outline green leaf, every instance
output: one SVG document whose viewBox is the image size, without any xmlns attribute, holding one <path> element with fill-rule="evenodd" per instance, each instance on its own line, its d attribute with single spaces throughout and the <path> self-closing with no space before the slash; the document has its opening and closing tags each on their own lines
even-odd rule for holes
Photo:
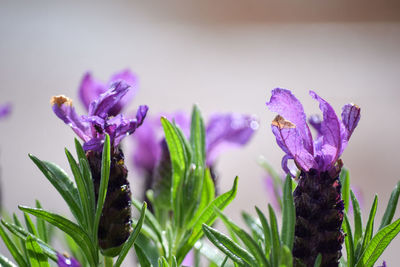
<svg viewBox="0 0 400 267">
<path fill-rule="evenodd" d="M 272 247 L 271 241 L 272 239 L 271 230 L 269 226 L 268 222 L 265 216 L 258 207 L 255 207 L 257 213 L 261 222 L 263 229 L 264 234 L 265 250 L 265 254 L 268 259 L 271 251 L 271 245 Z"/>
<path fill-rule="evenodd" d="M 199 241 L 195 243 L 195 247 L 197 251 L 198 251 L 204 256 L 211 262 L 215 264 L 217 266 L 221 266 L 223 263 L 226 257 L 224 254 L 223 254 L 218 250 L 217 250 L 207 242 L 202 242 L 204 241 L 200 240 Z"/>
<path fill-rule="evenodd" d="M 35 236 L 32 235 L 27 231 L 20 226 L 18 225 L 9 223 L 1 219 L 1 223 L 12 233 L 22 241 L 24 245 L 23 247 L 25 248 L 25 242 L 27 237 L 30 236 L 39 244 L 46 255 L 50 258 L 56 262 L 57 260 L 56 251 L 49 245 L 40 239 Z"/>
<path fill-rule="evenodd" d="M 285 245 L 283 245 L 281 249 L 281 251 L 280 256 L 281 254 L 280 262 L 280 266 L 284 266 L 291 267 L 293 266 L 293 258 L 291 249 Z"/>
<path fill-rule="evenodd" d="M 130 249 L 134 243 L 140 232 L 143 224 L 147 207 L 146 201 L 145 203 L 144 201 L 142 208 L 139 220 L 130 236 L 123 246 L 121 251 L 116 262 L 115 261 L 114 267 L 119 267 L 122 263 Z"/>
<path fill-rule="evenodd" d="M 342 191 L 341 189 L 342 194 L 342 198 L 343 200 L 346 213 L 347 213 L 349 208 L 350 194 L 350 177 L 349 172 L 347 169 L 343 168 L 340 174 L 340 182 L 342 186 Z"/>
<path fill-rule="evenodd" d="M 314 264 L 314 267 L 320 267 L 321 265 L 322 259 L 322 255 L 320 254 L 318 254 Z"/>
<path fill-rule="evenodd" d="M 282 243 L 287 246 L 291 249 L 293 248 L 294 237 L 295 227 L 295 208 L 293 199 L 292 188 L 292 179 L 289 173 L 286 178 L 283 190 L 283 205 L 282 220 L 282 224 L 281 235 Z"/>
<path fill-rule="evenodd" d="M 376 194 L 374 198 L 374 199 L 370 212 L 366 227 L 366 231 L 365 229 L 363 240 L 362 247 L 361 251 L 363 252 L 367 245 L 370 241 L 372 237 L 373 233 L 373 229 L 375 214 L 376 214 L 378 198 Z"/>
<path fill-rule="evenodd" d="M 203 229 L 204 233 L 207 237 L 214 245 L 235 262 L 242 266 L 250 265 L 251 266 L 258 266 L 255 258 L 246 250 L 237 244 L 233 242 L 230 238 L 209 226 L 203 224 Z"/>
<path fill-rule="evenodd" d="M 355 195 L 351 189 L 350 192 L 350 193 L 353 206 L 354 226 L 355 229 L 354 234 L 354 244 L 357 244 L 362 236 L 363 229 L 362 228 L 362 223 L 361 212 L 359 204 L 357 199 Z"/>
<path fill-rule="evenodd" d="M 369 243 L 357 264 L 356 267 L 369 267 L 374 265 L 374 264 L 381 255 L 385 249 L 396 236 L 400 231 L 400 218 L 398 220 L 378 231 L 376 235 L 372 239 Z"/>
<path fill-rule="evenodd" d="M 94 225 L 93 238 L 97 244 L 98 237 L 97 236 L 99 224 L 105 199 L 106 197 L 110 173 L 111 157 L 110 138 L 108 134 L 106 134 L 104 142 L 102 154 L 102 158 L 101 177 L 99 190 L 98 195 L 97 205 L 95 215 Z"/>
<path fill-rule="evenodd" d="M 48 243 L 49 239 L 48 234 L 48 232 L 45 221 L 40 218 L 37 218 L 36 221 L 36 226 L 38 234 L 38 237 L 46 243 Z M 42 209 L 41 202 L 40 204 L 39 200 L 36 200 L 36 208 Z"/>
<path fill-rule="evenodd" d="M 17 267 L 16 265 L 7 258 L 4 256 L 0 254 L 0 266 L 7 267 Z"/>
<path fill-rule="evenodd" d="M 344 219 L 343 230 L 345 234 L 345 244 L 346 248 L 347 260 L 348 267 L 353 267 L 354 265 L 354 246 L 352 232 L 350 224 L 348 219 L 347 214 L 345 214 Z"/>
<path fill-rule="evenodd" d="M 269 203 L 268 206 L 270 222 L 271 228 L 270 226 L 271 232 L 272 256 L 271 258 L 272 266 L 278 266 L 278 264 L 280 256 L 280 249 L 281 245 L 279 237 L 279 233 L 277 221 L 275 213 L 273 209 Z"/>
<path fill-rule="evenodd" d="M 62 231 L 70 235 L 74 240 L 82 249 L 87 259 L 91 265 L 95 265 L 98 260 L 98 255 L 97 251 L 94 246 L 92 239 L 88 235 L 80 226 L 61 216 L 44 210 L 26 207 L 24 206 L 19 206 L 19 209 L 25 212 L 27 212 L 35 216 L 43 219 L 52 224 L 58 228 Z"/>
<path fill-rule="evenodd" d="M 216 210 L 219 216 L 222 220 L 226 226 L 226 227 L 231 229 L 234 233 L 236 235 L 240 238 L 248 250 L 256 260 L 259 266 L 269 266 L 261 248 L 258 246 L 257 242 L 252 239 L 252 237 L 239 227 L 232 221 L 222 213 L 218 210 Z"/>
<path fill-rule="evenodd" d="M 50 267 L 49 263 L 48 262 L 47 257 L 37 242 L 30 236 L 28 236 L 25 243 L 30 260 L 31 267 Z"/>
<path fill-rule="evenodd" d="M 36 236 L 38 235 L 34 224 L 28 214 L 24 213 L 24 217 L 26 226 L 28 230 L 32 235 Z"/>
<path fill-rule="evenodd" d="M 79 194 L 77 189 L 71 180 L 65 172 L 58 166 L 50 162 L 42 161 L 37 158 L 33 155 L 29 153 L 29 156 L 32 160 L 42 172 L 45 176 L 56 189 L 64 199 L 69 207 L 71 212 L 77 221 L 82 221 L 83 217 L 79 200 Z"/>
<path fill-rule="evenodd" d="M 395 213 L 399 198 L 400 194 L 400 181 L 399 181 L 392 192 L 385 211 L 384 215 L 383 215 L 379 229 L 381 229 L 385 227 L 386 225 L 390 224 L 392 220 Z"/>
<path fill-rule="evenodd" d="M 238 177 L 236 177 L 234 181 L 233 186 L 231 190 L 219 196 L 214 200 L 207 206 L 199 217 L 194 223 L 191 227 L 193 229 L 191 233 L 186 242 L 183 243 L 178 251 L 177 256 L 178 262 L 181 262 L 186 254 L 187 254 L 196 242 L 198 240 L 203 236 L 202 228 L 202 224 L 206 224 L 210 225 L 214 222 L 217 217 L 217 215 L 214 209 L 217 208 L 222 211 L 236 196 L 238 184 Z"/>
<path fill-rule="evenodd" d="M 200 215 L 209 204 L 214 200 L 215 196 L 215 186 L 211 176 L 210 170 L 208 168 L 205 173 L 204 181 L 202 189 L 202 192 L 199 205 L 196 212 L 193 217 L 191 221 L 189 221 L 188 225 L 192 225 L 198 218 Z"/>
<path fill-rule="evenodd" d="M 0 224 L 0 235 L 3 240 L 3 241 L 10 253 L 13 257 L 19 266 L 23 267 L 27 267 L 29 266 L 27 262 L 25 260 L 22 254 L 18 249 L 9 236 L 4 230 L 4 229 Z"/>
<path fill-rule="evenodd" d="M 143 250 L 142 251 L 141 247 L 136 244 L 134 244 L 134 248 L 136 253 L 136 255 L 140 264 L 140 266 L 146 267 L 149 266 L 149 267 L 152 266 L 150 261 Z"/>
<path fill-rule="evenodd" d="M 258 241 L 259 240 L 260 240 L 264 241 L 264 237 L 263 235 L 264 233 L 262 227 L 258 221 L 252 216 L 249 214 L 245 212 L 242 212 L 242 217 L 247 226 L 249 227 L 252 232 L 253 236 L 254 239 Z"/>
</svg>

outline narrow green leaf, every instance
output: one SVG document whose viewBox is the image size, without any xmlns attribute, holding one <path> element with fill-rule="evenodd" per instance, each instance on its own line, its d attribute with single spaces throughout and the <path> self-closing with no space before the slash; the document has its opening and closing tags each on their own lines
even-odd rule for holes
<svg viewBox="0 0 400 267">
<path fill-rule="evenodd" d="M 30 260 L 31 267 L 50 267 L 49 263 L 48 262 L 47 257 L 37 242 L 30 236 L 28 236 L 26 240 L 26 246 Z"/>
<path fill-rule="evenodd" d="M 359 204 L 357 199 L 355 195 L 351 189 L 350 192 L 350 193 L 353 206 L 354 226 L 355 229 L 354 234 L 354 244 L 357 244 L 362 236 L 363 229 L 362 227 L 362 223 L 361 212 Z"/>
<path fill-rule="evenodd" d="M 23 211 L 31 214 L 35 216 L 43 219 L 52 224 L 58 228 L 62 231 L 70 235 L 74 240 L 81 248 L 85 254 L 86 257 L 90 264 L 96 265 L 97 260 L 98 262 L 98 255 L 91 238 L 88 235 L 80 226 L 61 216 L 44 210 L 26 207 L 24 206 L 19 206 L 19 209 Z"/>
<path fill-rule="evenodd" d="M 196 212 L 193 217 L 191 221 L 189 221 L 188 225 L 192 225 L 198 218 L 200 215 L 209 204 L 214 200 L 215 196 L 215 186 L 211 176 L 210 170 L 208 168 L 205 173 L 204 181 L 202 189 L 202 192 L 199 205 Z"/>
<path fill-rule="evenodd" d="M 356 267 L 369 267 L 374 265 L 385 249 L 396 236 L 400 231 L 400 218 L 394 222 L 380 230 L 377 233 L 372 239 L 365 250 L 360 259 L 357 263 Z"/>
<path fill-rule="evenodd" d="M 94 225 L 93 238 L 97 244 L 98 237 L 97 236 L 99 224 L 107 192 L 108 185 L 110 173 L 111 157 L 110 136 L 106 134 L 104 142 L 102 154 L 102 158 L 101 177 L 99 190 L 98 195 L 97 205 L 95 215 Z"/>
<path fill-rule="evenodd" d="M 251 236 L 238 226 L 226 216 L 221 212 L 218 210 L 216 210 L 219 216 L 222 220 L 226 226 L 226 227 L 231 229 L 234 233 L 236 235 L 240 238 L 248 250 L 256 260 L 259 266 L 269 266 L 269 265 L 262 250 L 258 245 L 256 241 L 253 240 Z"/>
<path fill-rule="evenodd" d="M 4 256 L 0 254 L 0 266 L 7 267 L 17 267 L 16 265 L 7 258 Z"/>
<path fill-rule="evenodd" d="M 12 233 L 22 241 L 24 245 L 23 247 L 25 248 L 25 242 L 27 237 L 30 236 L 39 244 L 44 252 L 47 256 L 48 257 L 56 262 L 57 260 L 56 251 L 49 245 L 42 240 L 32 235 L 27 231 L 20 226 L 18 225 L 9 223 L 1 219 L 1 223 Z"/>
<path fill-rule="evenodd" d="M 350 177 L 349 172 L 347 169 L 343 168 L 340 174 L 340 180 L 342 188 L 341 193 L 342 191 L 342 200 L 343 200 L 346 213 L 347 213 L 349 208 L 350 194 Z"/>
<path fill-rule="evenodd" d="M 202 228 L 202 224 L 206 224 L 210 225 L 214 222 L 217 217 L 217 215 L 214 209 L 217 208 L 222 211 L 236 196 L 238 184 L 238 177 L 236 177 L 231 190 L 219 196 L 208 205 L 193 225 L 192 227 L 192 231 L 186 242 L 183 243 L 178 251 L 177 256 L 178 262 L 182 262 L 183 258 L 190 250 L 196 242 L 198 240 L 202 237 L 203 233 Z"/>
<path fill-rule="evenodd" d="M 292 179 L 289 173 L 286 178 L 283 190 L 283 205 L 282 220 L 282 224 L 281 235 L 282 243 L 289 247 L 291 250 L 293 247 L 294 238 L 295 224 L 295 209 L 292 191 Z"/>
<path fill-rule="evenodd" d="M 242 217 L 247 226 L 249 227 L 252 232 L 253 236 L 254 239 L 258 241 L 259 240 L 260 240 L 264 241 L 264 237 L 263 235 L 264 233 L 262 227 L 258 221 L 252 216 L 249 214 L 245 212 L 242 212 Z"/>
<path fill-rule="evenodd" d="M 272 244 L 271 243 L 272 237 L 271 230 L 269 226 L 268 222 L 265 216 L 258 207 L 255 207 L 257 213 L 261 222 L 263 228 L 264 236 L 265 254 L 268 259 L 269 259 L 269 255 L 271 254 L 271 248 Z"/>
<path fill-rule="evenodd" d="M 24 217 L 26 226 L 28 230 L 32 235 L 36 236 L 38 235 L 34 224 L 28 214 L 24 213 Z"/>
<path fill-rule="evenodd" d="M 392 192 L 385 211 L 384 215 L 383 215 L 379 229 L 381 229 L 385 227 L 386 225 L 390 224 L 392 220 L 395 213 L 399 198 L 400 194 L 400 181 L 399 181 Z"/>
<path fill-rule="evenodd" d="M 280 266 L 284 266 L 291 267 L 293 266 L 293 261 L 292 250 L 288 247 L 285 245 L 283 245 L 281 249 L 280 256 L 281 256 L 280 261 Z"/>
<path fill-rule="evenodd" d="M 147 207 L 146 201 L 145 203 L 144 201 L 142 208 L 139 220 L 130 236 L 129 237 L 122 248 L 117 260 L 114 265 L 114 267 L 119 267 L 122 263 L 130 249 L 134 243 L 140 232 L 143 224 Z"/>
<path fill-rule="evenodd" d="M 222 266 L 223 263 L 226 257 L 225 255 L 218 250 L 215 249 L 212 245 L 207 242 L 203 242 L 202 240 L 198 240 L 200 241 L 196 242 L 194 247 L 195 247 L 197 251 L 199 251 L 201 255 L 205 256 L 209 261 L 213 263 L 217 266 Z"/>
<path fill-rule="evenodd" d="M 152 266 L 150 260 L 145 253 L 141 248 L 141 247 L 136 244 L 134 244 L 134 248 L 136 253 L 136 255 L 140 264 L 140 266 L 147 267 L 148 265 L 148 267 Z"/>
<path fill-rule="evenodd" d="M 361 251 L 363 252 L 370 241 L 373 235 L 373 230 L 374 220 L 377 208 L 378 200 L 378 198 L 376 194 L 370 211 L 369 216 L 364 234 L 363 239 L 362 247 Z"/>
<path fill-rule="evenodd" d="M 18 249 L 9 236 L 5 231 L 3 227 L 0 224 L 0 235 L 2 239 L 8 250 L 15 260 L 19 266 L 23 267 L 27 267 L 29 266 L 27 262 L 25 260 L 22 254 Z"/>
<path fill-rule="evenodd" d="M 48 243 L 49 239 L 48 236 L 48 232 L 45 221 L 43 219 L 39 218 L 37 218 L 36 221 L 36 226 L 38 234 L 38 237 L 46 243 Z M 42 209 L 42 206 L 38 199 L 37 201 L 36 199 L 36 208 Z"/>
<path fill-rule="evenodd" d="M 344 219 L 343 230 L 345 234 L 345 244 L 346 248 L 347 260 L 348 267 L 353 267 L 354 265 L 354 246 L 352 232 L 350 224 L 348 219 L 347 214 L 345 214 Z"/>
<path fill-rule="evenodd" d="M 320 267 L 321 266 L 322 256 L 321 254 L 318 254 L 314 264 L 314 267 Z"/>
<path fill-rule="evenodd" d="M 269 203 L 268 205 L 269 214 L 271 229 L 270 227 L 271 231 L 272 257 L 271 258 L 272 266 L 278 266 L 278 264 L 280 256 L 280 249 L 281 245 L 279 237 L 279 233 L 277 221 L 275 213 L 273 209 Z"/>
<path fill-rule="evenodd" d="M 203 229 L 204 233 L 211 242 L 219 249 L 230 258 L 241 266 L 246 266 L 246 264 L 252 266 L 258 266 L 255 258 L 246 250 L 237 244 L 233 242 L 230 238 L 209 226 L 203 224 Z"/>
<path fill-rule="evenodd" d="M 77 189 L 73 183 L 64 170 L 63 170 L 58 166 L 50 162 L 42 161 L 30 153 L 29 156 L 45 176 L 56 189 L 64 199 L 69 207 L 71 212 L 78 222 L 83 219 L 83 215 L 81 211 L 81 207 L 79 201 L 79 194 Z"/>
</svg>

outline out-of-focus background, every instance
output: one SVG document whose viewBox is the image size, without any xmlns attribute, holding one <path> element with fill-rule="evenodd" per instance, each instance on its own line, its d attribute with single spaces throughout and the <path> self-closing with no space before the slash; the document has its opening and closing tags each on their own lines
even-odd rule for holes
<svg viewBox="0 0 400 267">
<path fill-rule="evenodd" d="M 197 103 L 206 117 L 211 113 L 233 111 L 257 115 L 260 120 L 260 128 L 249 145 L 241 150 L 233 150 L 221 156 L 218 163 L 221 192 L 229 189 L 236 174 L 240 177 L 239 195 L 227 210 L 228 216 L 240 221 L 240 210 L 246 210 L 252 213 L 254 204 L 266 210 L 268 196 L 263 179 L 265 175 L 256 162 L 261 154 L 280 171 L 280 161 L 283 153 L 276 144 L 269 125 L 275 114 L 268 111 L 265 104 L 273 87 L 290 88 L 304 105 L 308 114 L 318 112 L 318 105 L 308 94 L 309 89 L 315 90 L 339 112 L 342 105 L 351 101 L 362 107 L 362 118 L 342 158 L 351 175 L 353 185 L 361 190 L 364 197 L 364 210 L 369 209 L 375 192 L 380 196 L 377 218 L 381 218 L 391 190 L 399 179 L 400 123 L 400 1 L 384 1 L 255 1 L 204 0 L 200 1 L 177 1 L 75 2 L 48 2 L 14 1 L 0 2 L 0 103 L 13 102 L 13 114 L 6 120 L 0 121 L 0 159 L 3 200 L 4 207 L 11 212 L 17 211 L 17 204 L 34 205 L 34 199 L 40 199 L 46 209 L 66 212 L 67 207 L 49 183 L 29 159 L 27 154 L 32 153 L 43 159 L 53 161 L 68 170 L 63 147 L 73 148 L 74 133 L 54 115 L 49 104 L 50 96 L 64 94 L 77 100 L 77 90 L 84 71 L 91 70 L 96 77 L 106 81 L 112 73 L 127 67 L 134 71 L 140 79 L 140 88 L 130 110 L 134 110 L 140 104 L 148 104 L 151 114 L 181 110 L 190 111 L 193 103 Z M 378 262 L 385 259 L 389 266 L 394 266 L 400 261 L 398 237 Z M 135 195 L 139 194 L 141 181 L 132 169 L 130 173 L 130 181 Z M 75 100 L 78 113 L 84 113 L 83 107 Z M 132 142 L 125 142 L 126 150 Z M 2 245 L 0 253 L 6 253 Z"/>
</svg>

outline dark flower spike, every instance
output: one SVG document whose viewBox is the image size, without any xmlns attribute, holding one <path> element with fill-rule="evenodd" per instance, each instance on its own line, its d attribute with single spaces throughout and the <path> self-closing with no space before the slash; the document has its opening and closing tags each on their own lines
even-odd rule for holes
<svg viewBox="0 0 400 267">
<path fill-rule="evenodd" d="M 344 205 L 341 199 L 341 187 L 339 177 L 343 162 L 339 159 L 346 145 L 360 118 L 360 108 L 353 104 L 344 105 L 342 113 L 342 120 L 340 121 L 332 107 L 314 92 L 310 90 L 310 95 L 319 102 L 319 106 L 323 114 L 323 121 L 317 117 L 311 117 L 310 124 L 316 129 L 317 135 L 313 141 L 302 105 L 289 90 L 277 88 L 272 91 L 272 96 L 267 105 L 270 110 L 280 114 L 272 121 L 272 129 L 278 144 L 286 154 L 282 160 L 282 166 L 286 173 L 290 173 L 287 164 L 288 159 L 293 159 L 296 165 L 301 171 L 298 185 L 293 193 L 296 213 L 295 236 L 293 250 L 294 266 L 313 266 L 318 253 L 322 255 L 321 266 L 338 266 L 339 262 L 344 235 L 341 229 Z"/>
<path fill-rule="evenodd" d="M 8 104 L 1 105 L 0 108 L 0 119 L 7 117 L 11 112 L 12 106 L 10 103 L 6 103 Z"/>
<path fill-rule="evenodd" d="M 71 257 L 68 257 L 59 253 L 57 253 L 57 259 L 58 257 L 57 263 L 59 267 L 81 267 L 80 263 L 75 259 Z"/>
<path fill-rule="evenodd" d="M 90 72 L 87 72 L 82 79 L 79 89 L 79 95 L 80 99 L 88 111 L 90 104 L 102 94 L 108 90 L 110 85 L 114 83 L 122 80 L 126 82 L 130 87 L 129 91 L 109 112 L 110 116 L 114 116 L 120 113 L 124 106 L 131 101 L 135 94 L 137 90 L 137 85 L 138 83 L 137 78 L 128 68 L 112 75 L 108 83 L 104 83 L 99 81 L 94 78 Z"/>
<path fill-rule="evenodd" d="M 73 131 L 85 142 L 83 146 L 86 152 L 87 150 L 101 151 L 106 132 L 110 135 L 111 142 L 114 147 L 118 146 L 123 137 L 131 134 L 142 124 L 148 110 L 148 106 L 140 106 L 135 119 L 127 119 L 121 114 L 117 116 L 113 117 L 110 113 L 115 106 L 120 102 L 122 98 L 129 90 L 129 85 L 121 81 L 113 84 L 110 89 L 99 96 L 99 98 L 91 102 L 89 106 L 89 112 L 87 116 L 78 116 L 75 110 L 70 99 L 64 96 L 56 96 L 51 99 L 52 108 L 55 114 L 74 130 Z"/>
</svg>

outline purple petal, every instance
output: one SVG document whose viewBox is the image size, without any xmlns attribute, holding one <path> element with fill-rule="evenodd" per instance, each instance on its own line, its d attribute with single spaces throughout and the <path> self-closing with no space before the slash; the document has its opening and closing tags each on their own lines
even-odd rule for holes
<svg viewBox="0 0 400 267">
<path fill-rule="evenodd" d="M 304 148 L 311 154 L 313 154 L 313 145 L 311 133 L 309 128 L 306 122 L 306 116 L 303 107 L 299 101 L 289 90 L 277 88 L 272 91 L 272 95 L 270 101 L 266 103 L 267 107 L 272 111 L 277 113 L 295 125 L 298 131 L 302 141 Z"/>
<path fill-rule="evenodd" d="M 326 170 L 334 164 L 337 160 L 340 155 L 342 141 L 341 138 L 341 127 L 340 122 L 335 112 L 329 103 L 328 103 L 314 92 L 310 90 L 310 95 L 319 102 L 319 106 L 323 114 L 323 120 L 321 124 L 320 132 L 323 137 L 321 149 L 318 151 L 316 151 L 316 159 L 318 163 L 320 170 Z"/>
<path fill-rule="evenodd" d="M 88 115 L 91 116 L 95 115 L 104 118 L 110 116 L 109 112 L 121 99 L 129 90 L 129 85 L 122 81 L 120 81 L 115 83 L 111 86 L 110 90 L 108 90 L 102 94 L 95 100 L 90 103 Z"/>
<path fill-rule="evenodd" d="M 190 250 L 188 254 L 185 257 L 181 265 L 184 266 L 193 266 L 194 262 L 194 254 L 193 250 Z"/>
<path fill-rule="evenodd" d="M 207 165 L 211 166 L 221 152 L 228 147 L 236 147 L 243 146 L 249 142 L 255 131 L 259 126 L 258 122 L 254 117 L 240 114 L 217 114 L 211 117 L 207 125 L 206 132 Z"/>
<path fill-rule="evenodd" d="M 77 115 L 70 99 L 62 95 L 58 96 L 54 96 L 51 100 L 52 109 L 56 115 L 68 125 L 69 125 L 76 134 L 84 141 L 88 141 L 90 138 L 90 131 L 89 127 L 85 124 L 85 120 Z"/>
<path fill-rule="evenodd" d="M 346 104 L 342 109 L 342 115 L 341 113 L 342 121 L 341 125 L 342 133 L 342 145 L 340 153 L 341 154 L 344 150 L 350 138 L 360 119 L 360 109 L 357 105 L 353 104 Z"/>
<path fill-rule="evenodd" d="M 12 107 L 11 103 L 6 103 L 8 104 L 5 104 L 1 106 L 0 107 L 0 118 L 3 118 L 8 116 L 11 112 Z"/>
<path fill-rule="evenodd" d="M 112 75 L 112 76 L 108 84 L 112 84 L 119 81 L 123 81 L 129 85 L 130 89 L 114 107 L 110 109 L 109 114 L 113 116 L 114 116 L 120 113 L 123 108 L 124 107 L 132 100 L 136 93 L 138 88 L 138 80 L 136 75 L 132 73 L 129 69 L 126 69 Z"/>
<path fill-rule="evenodd" d="M 384 260 L 382 266 L 377 266 L 380 267 L 387 267 L 386 262 Z"/>
<path fill-rule="evenodd" d="M 317 134 L 317 138 L 322 135 L 321 129 L 321 125 L 322 121 L 320 116 L 315 114 L 315 115 L 310 116 L 308 120 L 308 123 L 316 130 Z"/>
<path fill-rule="evenodd" d="M 57 253 L 57 259 L 58 257 L 57 263 L 59 267 L 81 267 L 80 263 L 75 259 L 71 257 L 70 258 L 63 255 L 59 253 Z"/>
<path fill-rule="evenodd" d="M 105 84 L 93 78 L 91 73 L 87 72 L 83 77 L 79 88 L 79 96 L 81 101 L 88 111 L 91 102 L 98 98 L 99 96 L 107 90 L 107 88 Z"/>
<path fill-rule="evenodd" d="M 316 166 L 313 155 L 311 154 L 304 148 L 300 132 L 294 124 L 279 115 L 273 120 L 271 127 L 274 134 L 276 138 L 278 145 L 289 155 L 284 157 L 282 162 L 285 166 L 288 158 L 293 158 L 298 167 L 303 170 L 307 171 L 311 168 L 315 168 Z M 286 172 L 289 170 L 286 168 Z"/>
</svg>

